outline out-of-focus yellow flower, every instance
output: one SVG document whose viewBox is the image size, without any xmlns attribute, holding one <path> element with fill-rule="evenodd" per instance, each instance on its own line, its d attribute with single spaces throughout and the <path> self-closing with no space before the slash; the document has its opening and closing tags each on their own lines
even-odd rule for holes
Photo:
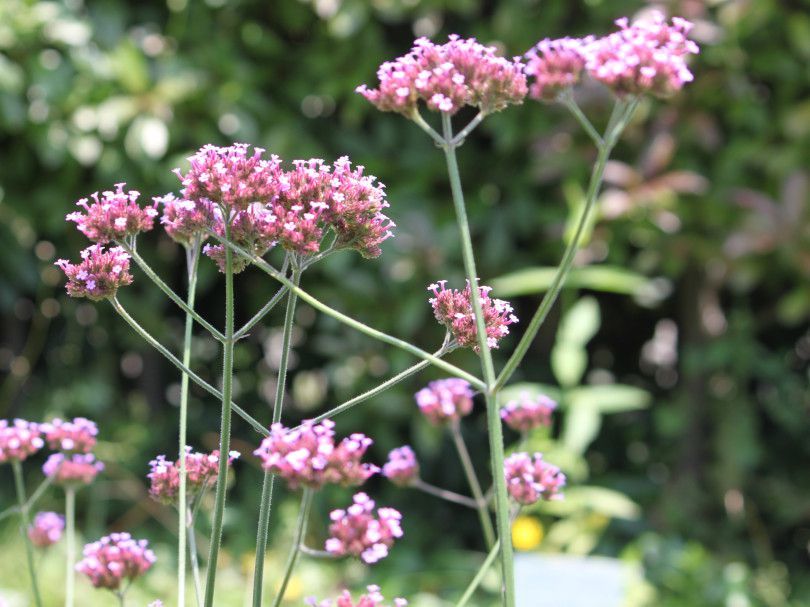
<svg viewBox="0 0 810 607">
<path fill-rule="evenodd" d="M 304 585 L 300 577 L 295 575 L 290 578 L 285 595 L 286 600 L 297 600 L 302 598 L 304 594 Z M 280 581 L 276 587 L 276 591 L 280 591 Z"/>
<path fill-rule="evenodd" d="M 544 536 L 544 529 L 541 523 L 535 517 L 529 516 L 519 516 L 515 521 L 512 528 L 512 538 L 515 549 L 525 551 L 531 550 L 535 548 L 541 543 Z"/>
</svg>

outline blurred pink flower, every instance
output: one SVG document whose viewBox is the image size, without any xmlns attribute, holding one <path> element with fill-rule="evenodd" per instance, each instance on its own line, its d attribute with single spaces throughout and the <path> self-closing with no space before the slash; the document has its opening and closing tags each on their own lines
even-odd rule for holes
<svg viewBox="0 0 810 607">
<path fill-rule="evenodd" d="M 464 416 L 469 415 L 473 407 L 473 398 L 474 394 L 470 384 L 464 380 L 456 378 L 449 378 L 430 382 L 427 386 L 416 393 L 415 398 L 420 411 L 434 424 L 441 424 L 453 420 L 457 420 Z"/>
<path fill-rule="evenodd" d="M 504 472 L 509 493 L 519 504 L 530 505 L 542 499 L 550 500 L 563 499 L 559 491 L 565 484 L 566 480 L 565 475 L 555 466 L 544 461 L 540 453 L 530 454 L 523 452 L 513 454 L 506 458 L 504 465 Z"/>
<path fill-rule="evenodd" d="M 393 508 L 380 508 L 375 511 L 375 502 L 366 494 L 361 492 L 353 495 L 353 504 L 345 510 L 341 509 L 335 510 L 330 513 L 331 524 L 329 528 L 330 538 L 326 540 L 325 547 L 326 551 L 336 556 L 344 556 L 348 555 L 359 556 L 365 563 L 372 564 L 386 557 L 395 540 L 402 537 L 401 514 Z"/>
<path fill-rule="evenodd" d="M 382 604 L 385 599 L 380 591 L 380 587 L 375 585 L 371 585 L 367 587 L 367 593 L 360 596 L 355 603 L 352 598 L 349 590 L 344 590 L 340 596 L 335 599 L 327 599 L 320 602 L 312 598 L 308 599 L 307 602 L 311 607 L 384 607 Z M 399 598 L 395 598 L 392 607 L 406 607 L 408 603 L 405 599 Z"/>
<path fill-rule="evenodd" d="M 84 485 L 92 483 L 98 474 L 104 470 L 104 464 L 96 459 L 92 453 L 79 453 L 68 455 L 61 453 L 55 453 L 49 456 L 42 468 L 44 474 L 56 484 L 64 486 L 71 485 Z"/>
<path fill-rule="evenodd" d="M 541 394 L 533 397 L 527 393 L 522 393 L 518 399 L 507 402 L 501 409 L 501 418 L 512 429 L 519 432 L 526 432 L 541 426 L 547 427 L 551 425 L 553 411 L 557 408 L 557 403 L 547 396 Z"/>
<path fill-rule="evenodd" d="M 85 546 L 83 553 L 84 557 L 76 566 L 77 571 L 87 576 L 92 585 L 97 588 L 105 588 L 115 591 L 120 589 L 124 581 L 131 582 L 149 570 L 155 562 L 156 558 L 152 550 L 148 549 L 148 542 L 144 540 L 134 540 L 129 533 L 113 533 Z"/>
<path fill-rule="evenodd" d="M 45 444 L 41 435 L 41 430 L 39 424 L 17 418 L 11 424 L 6 420 L 0 420 L 0 463 L 5 463 L 11 461 L 23 461 L 41 449 Z"/>
<path fill-rule="evenodd" d="M 388 456 L 388 460 L 382 469 L 382 474 L 392 482 L 400 486 L 406 486 L 410 484 L 419 477 L 419 465 L 414 452 L 410 446 L 405 445 L 391 451 Z"/>
<path fill-rule="evenodd" d="M 52 545 L 60 540 L 65 526 L 64 516 L 53 512 L 40 512 L 36 514 L 32 523 L 29 527 L 27 533 L 33 545 L 43 548 Z"/>
<path fill-rule="evenodd" d="M 98 430 L 96 423 L 86 418 L 78 417 L 69 422 L 56 417 L 50 422 L 41 424 L 40 428 L 50 449 L 61 451 L 65 453 L 89 453 L 95 447 Z"/>
</svg>

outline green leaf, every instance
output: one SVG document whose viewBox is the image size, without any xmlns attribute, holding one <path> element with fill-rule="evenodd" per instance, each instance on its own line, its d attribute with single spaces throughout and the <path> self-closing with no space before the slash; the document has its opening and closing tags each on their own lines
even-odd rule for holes
<svg viewBox="0 0 810 607">
<path fill-rule="evenodd" d="M 627 295 L 635 295 L 642 291 L 650 282 L 645 276 L 617 266 L 601 265 L 572 268 L 564 284 L 565 288 L 585 289 Z M 550 287 L 556 273 L 557 267 L 534 267 L 520 270 L 498 277 L 492 281 L 494 291 L 500 297 L 507 297 L 546 292 Z"/>
<path fill-rule="evenodd" d="M 587 366 L 587 352 L 579 345 L 566 341 L 558 341 L 551 352 L 551 366 L 555 377 L 563 387 L 572 387 L 577 385 L 581 381 Z"/>
<path fill-rule="evenodd" d="M 586 402 L 575 405 L 569 401 L 569 408 L 565 416 L 562 440 L 566 448 L 578 454 L 582 454 L 596 437 L 601 427 L 601 416 L 598 410 Z"/>
<path fill-rule="evenodd" d="M 563 489 L 564 499 L 544 502 L 539 502 L 536 509 L 544 514 L 555 516 L 570 516 L 585 511 L 594 512 L 608 517 L 629 520 L 637 520 L 641 514 L 641 507 L 625 495 L 612 489 L 596 486 L 573 486 Z"/>
<path fill-rule="evenodd" d="M 584 386 L 572 389 L 565 396 L 571 409 L 589 408 L 598 413 L 604 414 L 640 410 L 649 406 L 652 397 L 647 391 L 633 386 L 617 384 Z"/>
<path fill-rule="evenodd" d="M 584 346 L 598 331 L 600 324 L 600 314 L 599 305 L 594 297 L 585 297 L 578 300 L 563 317 L 557 335 L 557 339 L 578 346 Z"/>
</svg>

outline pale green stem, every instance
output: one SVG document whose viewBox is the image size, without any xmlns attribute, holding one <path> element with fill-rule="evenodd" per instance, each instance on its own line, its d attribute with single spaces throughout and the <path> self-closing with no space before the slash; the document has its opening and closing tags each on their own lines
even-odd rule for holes
<svg viewBox="0 0 810 607">
<path fill-rule="evenodd" d="M 465 607 L 485 576 L 492 564 L 499 554 L 500 544 L 500 540 L 498 540 L 490 551 L 482 565 L 460 599 L 456 604 L 455 607 Z"/>
<path fill-rule="evenodd" d="M 487 504 L 480 483 L 478 479 L 470 456 L 461 432 L 459 421 L 454 420 L 449 425 L 452 438 L 464 471 L 466 477 L 471 489 L 479 516 L 487 547 L 491 548 L 494 544 L 496 540 L 494 531 Z"/>
<path fill-rule="evenodd" d="M 196 542 L 196 534 L 194 526 L 194 520 L 191 516 L 187 530 L 189 558 L 190 558 L 195 591 L 196 603 L 198 607 L 202 607 L 203 602 L 202 591 L 202 586 L 200 574 L 198 552 Z"/>
<path fill-rule="evenodd" d="M 237 340 L 242 338 L 259 322 L 279 303 L 288 290 L 283 285 L 264 306 L 243 326 L 239 330 L 235 332 L 234 336 Z"/>
<path fill-rule="evenodd" d="M 66 552 L 65 607 L 73 607 L 75 598 L 75 569 L 76 547 L 75 514 L 75 488 L 71 487 L 65 487 L 65 518 Z"/>
<path fill-rule="evenodd" d="M 456 134 L 451 143 L 455 148 L 463 144 L 466 138 L 480 123 L 487 115 L 481 110 L 458 134 Z"/>
<path fill-rule="evenodd" d="M 295 533 L 293 541 L 293 545 L 286 564 L 283 576 L 278 592 L 273 601 L 272 607 L 279 607 L 282 601 L 297 561 L 306 531 L 307 522 L 314 494 L 312 489 L 304 488 L 299 515 L 297 520 Z"/>
<path fill-rule="evenodd" d="M 474 509 L 479 510 L 479 503 L 475 500 L 466 496 L 441 488 L 425 482 L 421 479 L 417 478 L 411 482 L 408 486 L 439 498 L 448 501 Z M 490 532 L 492 530 L 490 521 Z"/>
<path fill-rule="evenodd" d="M 570 90 L 566 90 L 559 98 L 576 119 L 598 148 L 603 147 L 603 140 L 601 136 L 590 121 L 585 115 L 575 101 Z"/>
<path fill-rule="evenodd" d="M 263 479 L 255 559 L 253 589 L 253 607 L 261 607 L 262 602 L 264 563 L 268 538 L 269 522 L 272 506 L 272 499 L 275 475 L 265 470 Z M 297 298 L 294 291 L 289 291 L 283 328 L 282 347 L 278 373 L 275 398 L 271 422 L 275 424 L 281 420 L 285 392 L 291 342 L 294 325 L 294 316 Z M 301 272 L 298 268 L 292 271 L 292 283 L 297 287 L 300 282 Z"/>
<path fill-rule="evenodd" d="M 414 122 L 418 126 L 431 137 L 438 146 L 441 147 L 445 144 L 444 140 L 424 119 L 415 107 L 410 117 Z"/>
<path fill-rule="evenodd" d="M 509 519 L 509 505 L 503 469 L 504 455 L 503 435 L 496 394 L 492 389 L 495 382 L 495 372 L 487 337 L 480 296 L 471 237 L 456 156 L 455 148 L 452 144 L 453 136 L 450 116 L 443 114 L 442 119 L 445 144 L 443 148 L 445 155 L 459 231 L 461 239 L 463 261 L 466 275 L 469 282 L 473 309 L 476 321 L 477 339 L 485 385 L 484 395 L 486 403 L 491 465 L 495 488 L 495 504 L 498 535 L 501 539 L 500 548 L 504 586 L 504 607 L 515 607 L 514 588 L 514 558 L 511 537 L 511 525 Z"/>
<path fill-rule="evenodd" d="M 34 560 L 34 549 L 28 534 L 28 530 L 30 522 L 29 517 L 29 511 L 26 502 L 26 495 L 22 467 L 21 463 L 17 460 L 11 460 L 17 496 L 21 526 L 21 530 L 25 545 L 27 565 L 29 574 L 33 597 L 37 607 L 42 607 L 42 602 L 39 589 Z"/>
<path fill-rule="evenodd" d="M 218 557 L 222 536 L 223 519 L 225 508 L 228 472 L 228 456 L 230 449 L 231 415 L 234 338 L 234 287 L 233 256 L 231 250 L 225 247 L 225 324 L 223 348 L 222 407 L 219 453 L 220 453 L 215 498 L 205 591 L 205 607 L 213 606 Z M 224 222 L 225 239 L 230 240 L 230 218 Z"/>
<path fill-rule="evenodd" d="M 51 477 L 46 477 L 28 499 L 26 503 L 26 507 L 30 513 L 36 503 L 50 486 L 52 482 Z M 3 511 L 0 515 L 0 521 L 11 516 L 18 515 L 20 511 L 20 507 L 15 505 Z"/>
</svg>

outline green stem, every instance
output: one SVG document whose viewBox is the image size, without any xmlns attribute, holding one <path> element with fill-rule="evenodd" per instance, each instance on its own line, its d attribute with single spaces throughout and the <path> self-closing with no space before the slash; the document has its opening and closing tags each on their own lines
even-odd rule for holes
<svg viewBox="0 0 810 607">
<path fill-rule="evenodd" d="M 584 114 L 574 99 L 570 91 L 568 89 L 560 98 L 563 103 L 576 119 L 598 148 L 603 147 L 603 139 L 589 120 Z"/>
<path fill-rule="evenodd" d="M 226 497 L 228 470 L 228 456 L 230 449 L 232 382 L 233 376 L 234 326 L 234 287 L 233 256 L 230 249 L 225 247 L 225 324 L 223 348 L 222 405 L 218 475 L 216 484 L 215 503 L 212 521 L 211 543 L 209 551 L 204 607 L 212 607 L 216 577 L 218 556 L 221 540 Z M 226 240 L 230 240 L 230 218 L 224 222 Z"/>
<path fill-rule="evenodd" d="M 303 491 L 302 500 L 291 551 L 288 558 L 279 590 L 272 603 L 272 607 L 279 607 L 286 592 L 287 587 L 300 552 L 300 548 L 306 531 L 307 522 L 311 506 L 314 493 L 312 489 L 306 488 Z"/>
<path fill-rule="evenodd" d="M 269 471 L 264 471 L 255 558 L 253 589 L 253 607 L 262 607 L 264 561 L 267 547 L 269 523 L 271 513 L 274 477 Z M 294 291 L 290 291 L 288 295 L 283 330 L 282 346 L 272 418 L 273 425 L 281 420 L 285 391 L 291 342 L 294 325 L 294 316 L 297 298 Z M 301 271 L 295 268 L 292 273 L 292 283 L 297 287 L 300 283 Z"/>
<path fill-rule="evenodd" d="M 481 110 L 458 134 L 456 134 L 451 143 L 455 148 L 463 144 L 466 138 L 480 123 L 487 115 Z"/>
<path fill-rule="evenodd" d="M 65 487 L 65 516 L 66 526 L 65 530 L 66 538 L 66 575 L 65 584 L 66 592 L 65 607 L 73 607 L 75 594 L 75 560 L 76 554 L 75 507 L 75 488 L 71 487 Z"/>
<path fill-rule="evenodd" d="M 411 482 L 408 486 L 439 498 L 448 501 L 474 509 L 479 509 L 479 502 L 471 498 L 427 483 L 421 479 L 417 478 Z M 492 531 L 491 522 L 490 523 L 490 532 Z"/>
<path fill-rule="evenodd" d="M 28 535 L 29 519 L 29 511 L 26 502 L 26 495 L 21 462 L 17 460 L 11 460 L 17 496 L 21 525 L 21 529 L 25 544 L 27 564 L 34 600 L 37 607 L 42 607 L 42 602 L 38 585 L 35 567 L 33 546 Z"/>
<path fill-rule="evenodd" d="M 499 553 L 500 543 L 499 539 L 492 548 L 482 565 L 460 599 L 456 604 L 455 607 L 465 607 L 468 602 L 478 587 Z"/>
<path fill-rule="evenodd" d="M 239 330 L 235 332 L 234 337 L 237 340 L 242 338 L 276 306 L 287 292 L 287 288 L 283 285 L 264 306 L 243 326 Z"/>
<path fill-rule="evenodd" d="M 422 130 L 430 136 L 437 145 L 441 147 L 445 144 L 444 140 L 424 119 L 417 108 L 414 108 L 411 118 Z"/>
<path fill-rule="evenodd" d="M 474 468 L 470 455 L 462 435 L 459 422 L 455 420 L 449 425 L 454 444 L 458 453 L 466 477 L 471 489 L 479 516 L 487 547 L 491 548 L 494 544 L 496 540 L 488 506 Z"/>
<path fill-rule="evenodd" d="M 28 499 L 25 505 L 30 513 L 36 503 L 50 486 L 52 482 L 51 477 L 46 477 Z M 3 511 L 0 515 L 0 521 L 11 516 L 18 515 L 20 511 L 20 507 L 15 505 Z"/>
<path fill-rule="evenodd" d="M 496 395 L 493 389 L 495 382 L 495 371 L 488 343 L 479 290 L 472 243 L 455 150 L 450 116 L 443 113 L 442 120 L 445 144 L 443 148 L 445 155 L 452 194 L 462 246 L 462 254 L 466 275 L 469 282 L 473 309 L 476 318 L 477 338 L 485 384 L 484 394 L 486 403 L 491 465 L 495 488 L 495 501 L 498 535 L 501 539 L 500 550 L 504 587 L 504 607 L 514 607 L 514 558 L 511 537 L 511 525 L 509 519 L 509 505 L 503 469 L 504 449 L 501 423 Z"/>
<path fill-rule="evenodd" d="M 202 585 L 200 575 L 198 552 L 196 542 L 196 534 L 194 526 L 194 518 L 190 517 L 187 528 L 189 559 L 190 557 L 197 606 L 202 607 L 203 602 L 202 591 Z"/>
</svg>

